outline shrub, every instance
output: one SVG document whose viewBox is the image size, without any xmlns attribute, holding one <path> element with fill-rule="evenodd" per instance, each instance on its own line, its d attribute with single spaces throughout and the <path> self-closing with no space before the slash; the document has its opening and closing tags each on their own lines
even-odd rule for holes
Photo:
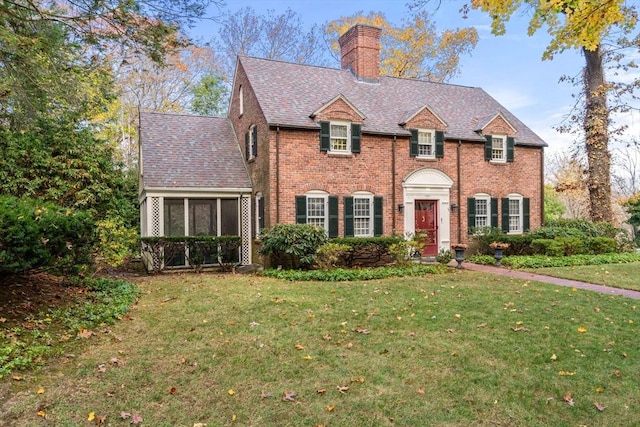
<svg viewBox="0 0 640 427">
<path fill-rule="evenodd" d="M 443 249 L 441 249 L 435 258 L 436 261 L 441 264 L 446 265 L 452 260 L 452 254 L 451 250 Z"/>
<path fill-rule="evenodd" d="M 352 251 L 352 247 L 346 244 L 344 244 L 329 242 L 318 248 L 316 255 L 316 263 L 320 269 L 326 270 L 346 265 L 345 259 L 348 255 L 348 253 Z"/>
<path fill-rule="evenodd" d="M 415 256 L 420 256 L 424 247 L 423 239 L 419 236 L 412 236 L 415 238 L 408 240 L 400 239 L 389 247 L 389 253 L 396 261 L 400 265 L 407 265 L 411 263 L 411 259 Z"/>
<path fill-rule="evenodd" d="M 314 262 L 315 255 L 319 247 L 327 242 L 327 237 L 325 231 L 319 227 L 308 224 L 277 224 L 272 227 L 262 232 L 260 237 L 262 241 L 262 246 L 260 249 L 260 253 L 271 257 L 272 264 L 279 265 L 286 269 L 310 268 Z"/>
<path fill-rule="evenodd" d="M 9 196 L 0 196 L 0 273 L 20 273 L 39 268 L 48 268 L 63 271 L 69 271 L 90 263 L 90 256 L 95 239 L 93 216 L 86 212 L 63 208 L 51 203 L 44 203 L 26 198 L 21 199 Z"/>
<path fill-rule="evenodd" d="M 531 245 L 535 253 L 539 254 L 543 254 L 547 256 L 562 256 L 564 253 L 564 244 L 558 240 L 552 239 L 536 239 L 532 241 Z"/>
<path fill-rule="evenodd" d="M 606 237 L 595 237 L 590 239 L 586 242 L 588 249 L 588 253 L 593 254 L 600 254 L 611 253 L 616 252 L 617 248 L 616 240 L 612 238 Z"/>
<path fill-rule="evenodd" d="M 564 255 L 568 256 L 580 254 L 584 254 L 586 252 L 586 248 L 584 243 L 584 239 L 576 237 L 567 237 L 563 238 L 557 239 L 564 247 Z"/>
<path fill-rule="evenodd" d="M 98 240 L 97 249 L 98 255 L 102 257 L 107 264 L 116 267 L 121 265 L 134 255 L 140 251 L 138 234 L 137 229 L 126 228 L 122 219 L 106 219 L 96 223 L 97 228 Z"/>
</svg>

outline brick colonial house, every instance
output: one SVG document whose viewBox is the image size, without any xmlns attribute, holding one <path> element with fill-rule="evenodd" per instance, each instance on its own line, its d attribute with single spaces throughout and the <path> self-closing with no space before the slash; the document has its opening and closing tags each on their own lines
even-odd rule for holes
<svg viewBox="0 0 640 427">
<path fill-rule="evenodd" d="M 141 196 L 143 235 L 165 235 L 172 204 L 183 205 L 175 220 L 186 220 L 179 233 L 190 228 L 187 212 L 192 211 L 191 218 L 197 218 L 191 204 L 198 206 L 202 199 L 236 200 L 237 233 L 243 236 L 242 263 L 251 263 L 251 236 L 276 223 L 312 223 L 325 228 L 330 236 L 374 236 L 423 232 L 428 235 L 424 255 L 432 255 L 456 242 L 464 242 L 472 228 L 499 227 L 510 233 L 521 233 L 541 225 L 543 214 L 543 149 L 547 144 L 481 88 L 379 76 L 380 29 L 359 24 L 340 37 L 342 68 L 335 69 L 247 57 L 238 58 L 227 122 L 219 118 L 195 118 L 187 116 L 143 114 L 141 118 Z M 149 182 L 149 173 L 162 178 L 162 182 Z"/>
</svg>

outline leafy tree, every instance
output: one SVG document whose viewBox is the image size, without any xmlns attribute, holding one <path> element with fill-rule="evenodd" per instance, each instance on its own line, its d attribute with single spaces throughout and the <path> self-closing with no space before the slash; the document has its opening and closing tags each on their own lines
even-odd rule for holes
<svg viewBox="0 0 640 427">
<path fill-rule="evenodd" d="M 633 232 L 637 244 L 640 244 L 640 192 L 630 197 L 623 202 L 623 205 L 626 209 L 629 216 L 627 223 L 633 227 Z"/>
<path fill-rule="evenodd" d="M 381 44 L 381 74 L 395 77 L 418 78 L 438 82 L 444 82 L 448 81 L 459 73 L 459 60 L 461 56 L 470 53 L 477 44 L 478 38 L 476 29 L 472 27 L 463 29 L 449 30 L 438 33 L 435 24 L 427 12 L 423 11 L 412 15 L 411 20 L 405 20 L 402 26 L 392 26 L 382 13 L 371 12 L 366 16 L 361 12 L 329 22 L 324 28 L 326 36 L 333 51 L 339 56 L 338 38 L 355 24 L 369 24 L 382 29 Z"/>
<path fill-rule="evenodd" d="M 524 9 L 531 14 L 528 31 L 530 36 L 545 25 L 551 39 L 543 55 L 543 59 L 552 59 L 554 54 L 560 53 L 567 49 L 580 49 L 585 57 L 585 66 L 583 76 L 584 98 L 584 113 L 574 117 L 582 122 L 582 130 L 584 134 L 587 159 L 587 187 L 589 191 L 589 208 L 591 220 L 596 221 L 612 221 L 611 196 L 611 155 L 609 149 L 610 108 L 607 104 L 608 95 L 612 87 L 605 79 L 604 60 L 608 51 L 602 42 L 619 30 L 627 36 L 636 28 L 637 12 L 635 5 L 628 5 L 622 0 L 547 1 L 529 0 L 471 0 L 472 7 L 488 13 L 492 20 L 492 31 L 498 35 L 506 33 L 505 24 L 517 10 Z"/>
<path fill-rule="evenodd" d="M 228 90 L 221 77 L 214 75 L 207 75 L 202 77 L 200 81 L 192 87 L 191 92 L 193 97 L 191 102 L 191 106 L 190 110 L 196 114 L 214 116 L 221 116 L 226 115 L 227 107 Z"/>
<path fill-rule="evenodd" d="M 549 184 L 545 184 L 544 189 L 544 220 L 546 224 L 549 221 L 557 220 L 561 218 L 565 212 L 566 208 L 560 199 L 559 195 L 556 191 L 553 186 Z"/>
<path fill-rule="evenodd" d="M 247 6 L 232 14 L 226 15 L 219 31 L 219 40 L 220 50 L 224 53 L 225 63 L 224 69 L 227 76 L 231 76 L 234 71 L 236 59 L 238 55 L 252 56 L 298 63 L 323 65 L 324 42 L 320 30 L 317 26 L 312 26 L 310 30 L 305 30 L 301 17 L 289 8 L 283 14 L 276 14 L 274 10 L 268 10 L 266 15 L 258 15 L 251 7 Z"/>
</svg>

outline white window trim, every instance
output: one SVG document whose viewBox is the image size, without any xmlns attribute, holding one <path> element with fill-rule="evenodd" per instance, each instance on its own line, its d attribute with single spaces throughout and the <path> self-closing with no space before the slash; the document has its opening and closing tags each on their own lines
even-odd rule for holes
<svg viewBox="0 0 640 427">
<path fill-rule="evenodd" d="M 418 129 L 418 152 L 417 157 L 427 159 L 435 159 L 436 155 L 435 133 L 435 129 Z M 420 134 L 429 133 L 431 136 L 431 144 L 420 144 Z M 420 146 L 427 146 L 431 145 L 432 148 L 431 155 L 424 155 L 420 154 Z"/>
<path fill-rule="evenodd" d="M 328 210 L 329 210 L 328 200 L 329 194 L 326 192 L 319 190 L 313 190 L 305 193 L 306 199 L 307 197 L 306 204 L 306 213 L 307 223 L 309 223 L 309 217 L 310 219 L 309 210 L 309 198 L 322 198 L 324 203 L 324 219 L 322 227 L 328 234 L 329 230 L 329 214 Z M 317 216 L 312 218 L 318 218 Z"/>
<path fill-rule="evenodd" d="M 364 192 L 356 192 L 352 194 L 353 200 L 353 209 L 354 233 L 354 237 L 373 237 L 374 233 L 374 197 L 372 193 L 362 191 Z M 367 199 L 369 204 L 369 223 L 368 232 L 365 234 L 356 234 L 356 227 L 355 223 L 357 218 L 364 218 L 362 217 L 356 217 L 355 210 L 356 203 L 356 199 Z"/>
<path fill-rule="evenodd" d="M 329 153 L 334 154 L 351 154 L 351 122 L 345 121 L 331 121 L 329 125 Z M 333 135 L 331 131 L 332 127 L 337 125 L 338 126 L 345 126 L 347 131 L 346 140 L 346 150 L 337 150 L 333 148 Z"/>
<path fill-rule="evenodd" d="M 492 135 L 492 144 L 491 149 L 492 153 L 491 160 L 489 161 L 496 163 L 506 163 L 507 159 L 507 136 L 505 135 Z M 502 156 L 499 158 L 495 158 L 493 157 L 493 153 L 494 149 L 493 142 L 494 139 L 501 139 L 502 141 Z"/>
<path fill-rule="evenodd" d="M 239 115 L 243 115 L 244 111 L 244 104 L 243 87 L 241 84 L 239 87 Z"/>
<path fill-rule="evenodd" d="M 519 194 L 509 194 L 507 197 L 509 206 L 512 200 L 518 200 L 519 214 L 518 212 L 519 220 L 518 229 L 511 231 L 511 220 L 510 205 L 509 208 L 509 230 L 507 234 L 523 234 L 524 230 L 524 220 L 523 215 L 524 217 L 523 206 L 523 196 Z"/>
<path fill-rule="evenodd" d="M 491 196 L 488 194 L 482 193 L 474 195 L 476 205 L 476 209 L 475 226 L 477 234 L 483 234 L 485 229 L 491 229 L 491 220 L 492 216 L 491 207 Z M 486 217 L 486 225 L 483 227 L 479 227 L 477 224 L 478 217 L 477 208 L 477 200 L 485 200 L 487 208 Z"/>
<path fill-rule="evenodd" d="M 255 197 L 255 224 L 256 236 L 259 236 L 262 231 L 260 228 L 260 213 L 259 209 L 260 201 L 263 197 L 261 192 L 258 192 Z"/>
</svg>

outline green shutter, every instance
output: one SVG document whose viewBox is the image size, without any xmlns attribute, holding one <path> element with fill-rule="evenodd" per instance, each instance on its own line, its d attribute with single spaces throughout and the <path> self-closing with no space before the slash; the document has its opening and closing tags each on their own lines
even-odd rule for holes
<svg viewBox="0 0 640 427">
<path fill-rule="evenodd" d="M 436 131 L 435 134 L 435 152 L 436 158 L 443 158 L 444 156 L 444 132 L 442 131 Z"/>
<path fill-rule="evenodd" d="M 415 158 L 418 154 L 418 130 L 416 129 L 411 129 L 410 132 L 411 132 L 410 143 L 410 156 Z"/>
<path fill-rule="evenodd" d="M 251 149 L 249 141 L 249 132 L 246 132 L 245 135 L 245 158 L 248 160 L 250 157 L 250 151 Z"/>
<path fill-rule="evenodd" d="M 353 201 L 353 197 L 344 197 L 344 237 L 354 237 L 354 222 Z"/>
<path fill-rule="evenodd" d="M 492 157 L 492 135 L 485 135 L 485 139 L 486 139 L 484 147 L 484 151 L 485 161 L 490 161 Z"/>
<path fill-rule="evenodd" d="M 491 198 L 491 213 L 490 211 L 491 217 L 491 227 L 493 228 L 497 228 L 498 226 L 498 199 L 496 198 Z"/>
<path fill-rule="evenodd" d="M 257 131 L 257 127 L 258 126 L 254 125 L 252 130 L 253 134 L 253 140 L 252 153 L 253 157 L 257 157 L 258 151 L 258 146 Z"/>
<path fill-rule="evenodd" d="M 523 231 L 527 233 L 530 229 L 530 198 L 523 198 Z"/>
<path fill-rule="evenodd" d="M 307 209 L 307 201 L 306 196 L 295 196 L 296 212 L 296 223 L 303 224 L 307 223 L 307 215 L 306 217 Z"/>
<path fill-rule="evenodd" d="M 509 199 L 507 198 L 502 198 L 501 201 L 501 208 L 502 214 L 501 227 L 503 232 L 508 233 L 509 231 Z"/>
<path fill-rule="evenodd" d="M 381 236 L 383 233 L 383 197 L 377 195 L 374 199 L 374 236 Z"/>
<path fill-rule="evenodd" d="M 351 127 L 351 152 L 354 153 L 360 153 L 361 151 L 361 125 L 359 124 L 352 124 Z"/>
<path fill-rule="evenodd" d="M 467 206 L 468 228 L 468 233 L 471 234 L 473 229 L 475 228 L 476 212 L 476 202 L 475 198 L 468 198 L 467 201 Z"/>
<path fill-rule="evenodd" d="M 320 151 L 325 152 L 330 150 L 330 122 L 320 122 Z"/>
<path fill-rule="evenodd" d="M 506 158 L 507 162 L 513 162 L 514 160 L 514 153 L 515 141 L 514 137 L 507 137 L 507 145 Z"/>
<path fill-rule="evenodd" d="M 329 238 L 333 238 L 338 237 L 338 196 L 328 196 L 329 223 L 329 227 L 328 232 Z"/>
</svg>

